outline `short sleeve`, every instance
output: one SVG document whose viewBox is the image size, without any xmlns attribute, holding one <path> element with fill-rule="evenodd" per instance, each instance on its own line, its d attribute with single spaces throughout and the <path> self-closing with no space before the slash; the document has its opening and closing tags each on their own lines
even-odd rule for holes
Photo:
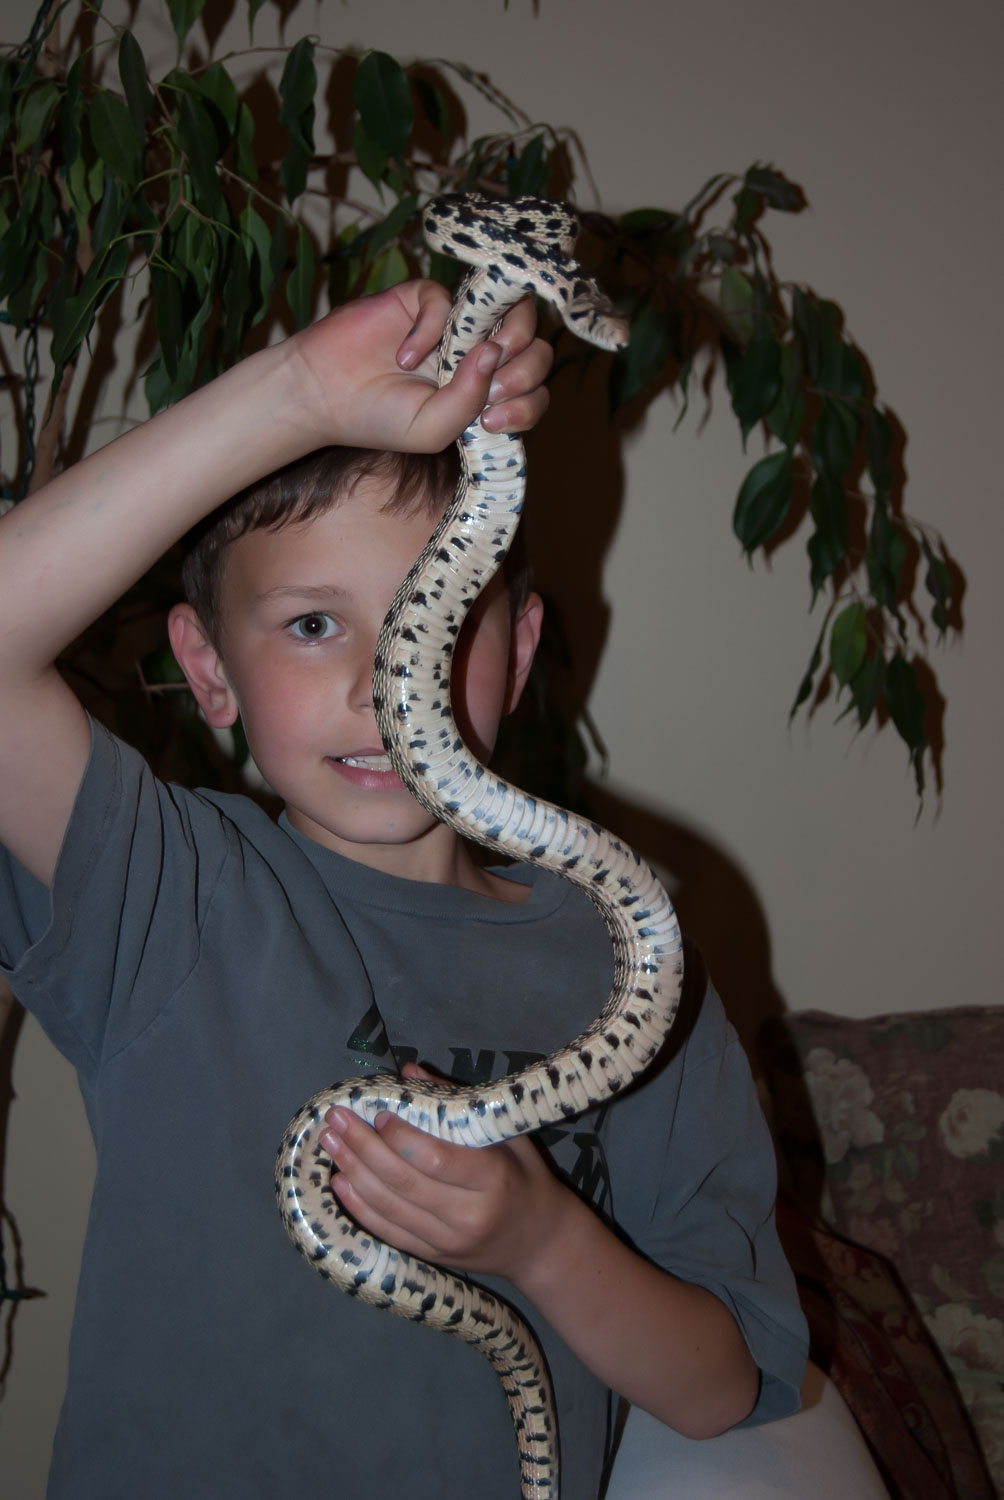
<svg viewBox="0 0 1004 1500">
<path fill-rule="evenodd" d="M 159 782 L 139 755 L 92 721 L 92 749 L 58 859 L 51 892 L 37 883 L 6 851 L 0 850 L 0 968 L 16 994 L 78 1070 L 85 1085 L 109 1051 L 127 1044 L 154 1019 L 157 1006 L 179 986 L 198 958 L 200 924 L 216 879 L 232 847 L 233 835 L 216 809 L 195 794 Z"/>
</svg>

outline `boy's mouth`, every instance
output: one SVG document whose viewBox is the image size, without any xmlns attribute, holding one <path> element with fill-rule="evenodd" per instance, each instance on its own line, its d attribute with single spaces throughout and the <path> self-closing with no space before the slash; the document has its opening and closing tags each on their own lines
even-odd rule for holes
<svg viewBox="0 0 1004 1500">
<path fill-rule="evenodd" d="M 404 790 L 403 785 L 393 768 L 388 755 L 381 749 L 365 747 L 361 752 L 330 758 L 329 763 L 339 776 L 360 790 L 378 792 L 395 792 Z"/>
<path fill-rule="evenodd" d="M 386 772 L 392 769 L 389 757 L 385 752 L 375 753 L 356 754 L 337 757 L 339 763 L 348 766 L 376 772 Z"/>
</svg>

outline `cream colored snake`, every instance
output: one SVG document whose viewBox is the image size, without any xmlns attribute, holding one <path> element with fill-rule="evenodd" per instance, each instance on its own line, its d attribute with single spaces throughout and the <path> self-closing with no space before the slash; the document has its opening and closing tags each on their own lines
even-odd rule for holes
<svg viewBox="0 0 1004 1500">
<path fill-rule="evenodd" d="M 615 983 L 600 1016 L 581 1036 L 540 1064 L 480 1088 L 405 1080 L 389 1074 L 354 1080 L 316 1094 L 288 1126 L 276 1162 L 276 1190 L 285 1227 L 301 1252 L 320 1274 L 354 1297 L 459 1337 L 482 1351 L 496 1369 L 509 1403 L 519 1448 L 523 1500 L 558 1500 L 558 1441 L 551 1386 L 537 1341 L 521 1318 L 500 1299 L 458 1275 L 398 1252 L 364 1232 L 340 1207 L 330 1188 L 331 1160 L 317 1143 L 329 1107 L 343 1104 L 369 1123 L 390 1111 L 435 1137 L 477 1148 L 493 1144 L 579 1114 L 618 1093 L 646 1068 L 662 1046 L 678 1005 L 683 967 L 680 931 L 669 898 L 639 856 L 598 826 L 513 788 L 476 760 L 460 739 L 449 705 L 449 662 L 466 614 L 505 556 L 522 508 L 525 485 L 524 449 L 518 435 L 490 435 L 475 421 L 460 438 L 463 478 L 439 528 L 403 584 L 382 628 L 374 669 L 374 702 L 380 732 L 394 769 L 420 802 L 463 835 L 505 855 L 552 870 L 584 889 L 604 916 L 614 947 Z M 440 384 L 447 382 L 462 355 L 489 335 L 510 306 L 531 291 L 553 303 L 572 332 L 606 349 L 626 344 L 627 326 L 570 255 L 579 225 L 564 204 L 527 198 L 500 202 L 471 195 L 434 199 L 424 211 L 424 230 L 430 246 L 473 266 L 457 293 L 440 349 Z"/>
</svg>

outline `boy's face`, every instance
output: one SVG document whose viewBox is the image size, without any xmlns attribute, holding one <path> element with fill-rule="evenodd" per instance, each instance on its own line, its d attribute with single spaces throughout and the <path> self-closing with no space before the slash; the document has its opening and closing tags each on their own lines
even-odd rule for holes
<svg viewBox="0 0 1004 1500">
<path fill-rule="evenodd" d="M 371 692 L 372 664 L 381 624 L 403 578 L 429 538 L 434 525 L 425 512 L 409 516 L 382 513 L 389 482 L 369 476 L 329 511 L 311 520 L 277 531 L 253 530 L 229 545 L 221 592 L 222 660 L 215 658 L 220 687 L 201 693 L 197 672 L 187 674 L 211 723 L 228 724 L 240 713 L 255 762 L 274 791 L 283 799 L 291 825 L 312 839 L 362 863 L 410 878 L 454 882 L 456 836 L 412 799 L 387 762 L 376 727 Z M 540 602 L 532 597 L 514 622 L 504 584 L 497 577 L 474 606 L 458 643 L 451 679 L 453 709 L 466 742 L 482 760 L 490 756 L 501 716 L 516 705 L 539 635 Z"/>
</svg>

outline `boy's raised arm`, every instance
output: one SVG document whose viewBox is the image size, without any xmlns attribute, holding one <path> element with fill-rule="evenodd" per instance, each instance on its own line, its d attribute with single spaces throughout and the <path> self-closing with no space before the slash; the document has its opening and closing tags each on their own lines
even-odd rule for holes
<svg viewBox="0 0 1004 1500">
<path fill-rule="evenodd" d="M 65 472 L 0 519 L 0 841 L 36 878 L 49 885 L 90 747 L 85 712 L 53 665 L 60 652 L 122 594 L 164 551 L 209 511 L 261 476 L 325 444 L 337 443 L 403 451 L 436 451 L 448 445 L 491 400 L 484 424 L 496 430 L 532 426 L 547 405 L 541 383 L 550 365 L 550 348 L 533 337 L 534 315 L 529 303 L 515 307 L 494 342 L 470 353 L 445 389 L 435 387 L 434 351 L 450 304 L 446 293 L 431 283 L 414 282 L 346 306 L 286 342 L 253 355 L 205 387 Z"/>
</svg>

